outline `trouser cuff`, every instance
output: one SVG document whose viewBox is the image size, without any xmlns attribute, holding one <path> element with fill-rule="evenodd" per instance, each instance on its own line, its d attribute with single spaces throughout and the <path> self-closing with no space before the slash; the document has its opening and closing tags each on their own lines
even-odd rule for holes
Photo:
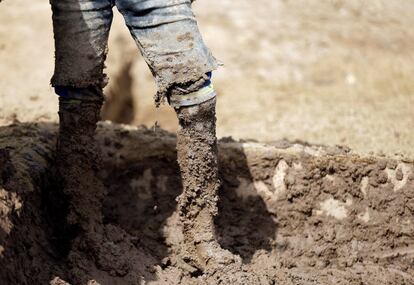
<svg viewBox="0 0 414 285">
<path fill-rule="evenodd" d="M 207 101 L 217 96 L 215 91 L 212 83 L 211 83 L 207 86 L 206 86 L 195 92 L 190 93 L 185 95 L 172 95 L 170 98 L 170 105 L 175 108 L 179 108 L 180 107 L 197 105 Z"/>
<path fill-rule="evenodd" d="M 104 101 L 104 97 L 103 92 L 101 87 L 95 86 L 91 86 L 84 88 L 71 87 L 61 86 L 56 86 L 55 88 L 55 92 L 59 97 L 59 98 L 69 102 L 70 101 L 81 101 L 98 102 L 102 102 Z"/>
</svg>

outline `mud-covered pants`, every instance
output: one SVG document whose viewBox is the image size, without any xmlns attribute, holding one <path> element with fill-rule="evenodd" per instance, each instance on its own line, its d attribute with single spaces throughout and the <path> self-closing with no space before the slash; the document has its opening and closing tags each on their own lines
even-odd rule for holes
<svg viewBox="0 0 414 285">
<path fill-rule="evenodd" d="M 125 22 L 152 72 L 155 78 L 158 88 L 156 99 L 157 104 L 164 97 L 168 97 L 170 90 L 174 85 L 187 84 L 198 80 L 218 67 L 215 59 L 204 43 L 197 26 L 196 20 L 191 7 L 191 0 L 50 0 L 53 13 L 53 22 L 55 41 L 55 71 L 51 81 L 52 86 L 56 87 L 58 95 L 71 96 L 97 96 L 91 87 L 103 88 L 108 80 L 103 72 L 107 50 L 108 38 L 113 16 L 112 7 L 116 6 L 124 18 Z M 200 103 L 209 99 L 214 95 L 212 89 L 204 88 L 204 91 L 188 99 Z M 80 95 L 72 88 L 90 90 Z"/>
</svg>

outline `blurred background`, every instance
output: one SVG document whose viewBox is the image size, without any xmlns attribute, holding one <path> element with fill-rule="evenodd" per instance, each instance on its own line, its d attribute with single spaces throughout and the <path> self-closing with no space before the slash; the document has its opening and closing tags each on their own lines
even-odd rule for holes
<svg viewBox="0 0 414 285">
<path fill-rule="evenodd" d="M 218 136 L 269 141 L 282 139 L 306 141 L 313 144 L 345 145 L 362 154 L 375 153 L 388 155 L 401 154 L 414 158 L 414 1 L 382 0 L 255 0 L 198 0 L 193 5 L 205 40 L 215 56 L 223 65 L 214 75 L 214 83 L 219 94 L 218 105 Z M 6 125 L 16 121 L 57 121 L 57 99 L 49 83 L 53 70 L 53 38 L 50 6 L 47 0 L 3 0 L 0 4 L 0 125 Z M 105 91 L 109 98 L 103 111 L 104 118 L 123 123 L 152 126 L 156 124 L 167 130 L 176 131 L 177 123 L 174 112 L 166 105 L 157 110 L 153 102 L 155 87 L 152 77 L 119 14 L 116 10 L 110 39 L 107 69 L 111 81 Z"/>
</svg>

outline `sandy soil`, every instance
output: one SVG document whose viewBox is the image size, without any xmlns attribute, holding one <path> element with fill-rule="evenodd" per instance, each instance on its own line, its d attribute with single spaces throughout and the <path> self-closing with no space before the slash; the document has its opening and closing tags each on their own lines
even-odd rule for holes
<svg viewBox="0 0 414 285">
<path fill-rule="evenodd" d="M 177 212 L 176 198 L 181 190 L 175 147 L 175 136 L 164 131 L 103 124 L 98 128 L 98 138 L 105 165 L 101 172 L 108 194 L 105 200 L 103 231 L 92 235 L 68 254 L 65 239 L 57 236 L 55 218 L 60 215 L 58 210 L 51 211 L 46 201 L 54 187 L 51 176 L 56 125 L 48 123 L 32 124 L 16 124 L 0 129 L 1 178 L 0 205 L 1 212 L 0 279 L 5 284 L 66 284 L 72 280 L 89 280 L 89 284 L 307 284 L 414 284 L 414 238 L 413 234 L 414 162 L 407 160 L 403 161 L 351 155 L 344 149 L 304 145 L 282 141 L 269 145 L 251 142 L 240 143 L 230 140 L 220 141 L 220 161 L 223 186 L 220 191 L 219 215 L 216 221 L 216 229 L 221 245 L 243 259 L 242 267 L 229 266 L 200 276 L 189 274 L 180 264 L 180 248 L 183 238 Z"/>
<path fill-rule="evenodd" d="M 331 145 L 348 145 L 358 153 L 380 152 L 390 155 L 400 152 L 413 158 L 414 98 L 414 59 L 411 52 L 414 48 L 414 33 L 412 29 L 414 22 L 414 4 L 410 1 L 324 1 L 256 1 L 240 0 L 236 2 L 225 0 L 221 1 L 196 1 L 194 6 L 205 38 L 216 57 L 226 65 L 215 74 L 215 84 L 220 94 L 218 102 L 218 135 L 270 141 L 284 138 Z M 0 79 L 0 122 L 5 125 L 16 118 L 21 121 L 56 120 L 57 103 L 48 82 L 53 70 L 53 46 L 50 9 L 46 1 L 34 0 L 28 5 L 22 0 L 5 1 L 0 4 Z M 113 80 L 106 93 L 121 98 L 131 95 L 134 101 L 127 100 L 124 118 L 105 116 L 120 121 L 151 126 L 156 122 L 164 128 L 173 131 L 177 128 L 176 115 L 167 107 L 155 112 L 152 97 L 155 91 L 153 79 L 117 13 L 111 35 L 108 71 Z"/>
</svg>

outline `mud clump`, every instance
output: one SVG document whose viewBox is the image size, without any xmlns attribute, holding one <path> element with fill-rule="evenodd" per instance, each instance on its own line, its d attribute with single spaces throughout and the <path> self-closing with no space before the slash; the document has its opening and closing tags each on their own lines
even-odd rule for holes
<svg viewBox="0 0 414 285">
<path fill-rule="evenodd" d="M 218 144 L 221 185 L 219 192 L 218 214 L 215 219 L 215 230 L 220 246 L 241 257 L 242 263 L 237 270 L 231 267 L 196 275 L 190 273 L 175 264 L 181 253 L 181 245 L 185 242 L 176 199 L 182 192 L 174 135 L 163 131 L 113 125 L 105 123 L 98 126 L 98 137 L 103 163 L 99 174 L 103 179 L 107 195 L 103 203 L 103 223 L 101 228 L 83 239 L 71 241 L 71 251 L 66 255 L 60 252 L 51 214 L 47 207 L 53 163 L 57 126 L 53 124 L 16 124 L 0 128 L 0 284 L 7 284 L 225 284 L 414 284 L 414 173 L 413 160 L 369 157 L 360 157 L 338 148 L 328 148 L 287 142 L 264 145 L 259 143 L 225 140 Z"/>
</svg>

